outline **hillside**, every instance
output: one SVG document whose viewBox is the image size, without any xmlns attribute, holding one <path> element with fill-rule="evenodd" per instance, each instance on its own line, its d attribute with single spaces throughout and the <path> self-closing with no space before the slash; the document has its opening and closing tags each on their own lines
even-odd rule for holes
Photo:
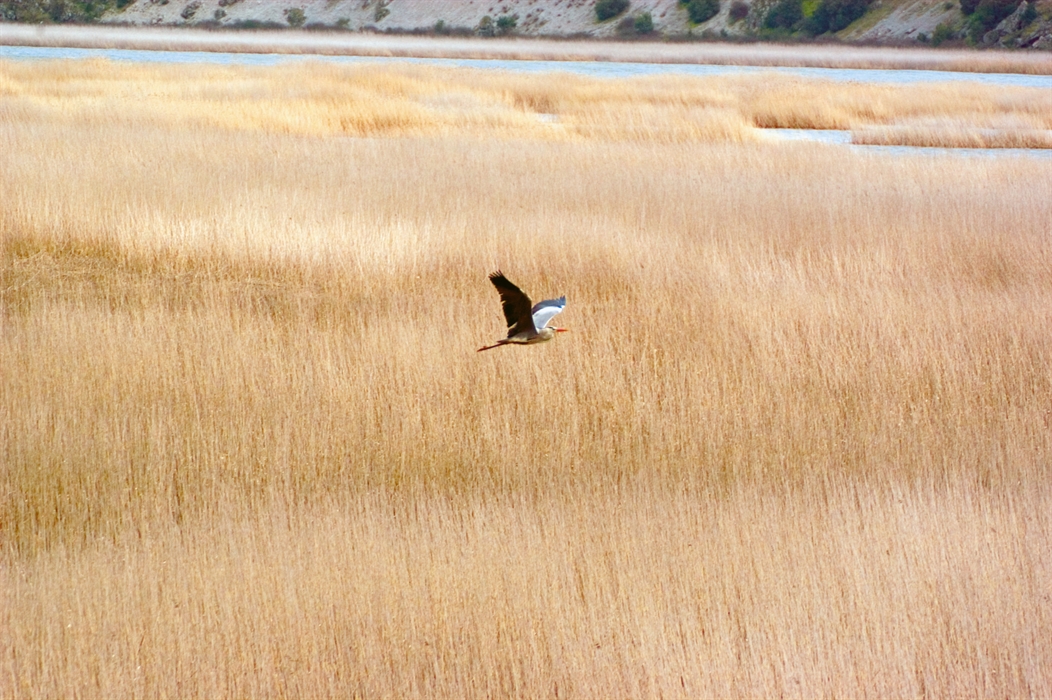
<svg viewBox="0 0 1052 700">
<path fill-rule="evenodd" d="M 598 21 L 596 0 L 460 0 L 440 3 L 427 0 L 139 0 L 0 0 L 0 20 L 28 22 L 99 22 L 138 25 L 186 25 L 243 28 L 285 26 L 383 32 L 423 32 L 443 34 L 495 36 L 508 35 L 589 38 L 705 38 L 839 41 L 872 44 L 947 44 L 1052 50 L 1052 0 L 707 0 L 695 0 L 685 4 L 675 0 L 600 0 L 615 11 L 621 3 L 629 6 L 606 21 Z"/>
</svg>

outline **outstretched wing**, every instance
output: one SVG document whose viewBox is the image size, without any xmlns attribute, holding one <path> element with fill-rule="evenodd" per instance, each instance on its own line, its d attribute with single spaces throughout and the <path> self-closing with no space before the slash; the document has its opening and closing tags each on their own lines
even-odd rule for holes
<svg viewBox="0 0 1052 700">
<path fill-rule="evenodd" d="M 566 302 L 565 295 L 557 299 L 547 300 L 540 302 L 533 307 L 532 312 L 532 318 L 534 326 L 538 331 L 543 328 L 558 314 L 565 308 Z"/>
<path fill-rule="evenodd" d="M 498 271 L 491 274 L 489 278 L 500 294 L 504 314 L 509 328 L 508 337 L 512 337 L 520 332 L 535 333 L 536 329 L 531 311 L 531 302 L 527 295 L 505 277 L 502 272 Z"/>
</svg>

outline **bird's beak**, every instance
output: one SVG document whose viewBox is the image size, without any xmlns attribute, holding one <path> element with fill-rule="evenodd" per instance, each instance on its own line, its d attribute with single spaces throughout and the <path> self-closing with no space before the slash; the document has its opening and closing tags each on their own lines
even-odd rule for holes
<svg viewBox="0 0 1052 700">
<path fill-rule="evenodd" d="M 556 333 L 557 332 L 567 332 L 571 329 L 565 328 L 558 328 L 559 327 L 555 328 Z"/>
</svg>

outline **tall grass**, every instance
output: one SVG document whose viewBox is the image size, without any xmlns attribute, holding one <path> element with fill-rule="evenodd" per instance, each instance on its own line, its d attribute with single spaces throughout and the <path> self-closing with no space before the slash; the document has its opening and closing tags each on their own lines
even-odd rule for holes
<svg viewBox="0 0 1052 700">
<path fill-rule="evenodd" d="M 423 70 L 137 68 L 104 64 L 0 65 L 0 629 L 0 696 L 759 696 L 1048 695 L 1052 690 L 1052 493 L 1048 488 L 1052 449 L 1052 164 L 1028 159 L 884 158 L 807 145 L 770 145 L 751 138 L 759 86 L 748 80 L 607 83 Z M 473 352 L 504 332 L 498 301 L 484 276 L 498 266 L 536 298 L 566 293 L 568 334 L 539 347 Z M 857 88 L 801 85 L 819 114 Z M 1035 93 L 1014 92 L 997 102 L 1008 116 L 1037 113 Z M 893 105 L 922 104 L 921 92 L 888 92 Z M 347 113 L 361 116 L 350 132 L 335 127 Z"/>
<path fill-rule="evenodd" d="M 995 129 L 970 126 L 958 127 L 933 124 L 929 125 L 909 125 L 865 128 L 852 132 L 852 143 L 867 145 L 897 145 L 927 147 L 962 148 L 1001 148 L 1052 149 L 1052 130 Z"/>
</svg>

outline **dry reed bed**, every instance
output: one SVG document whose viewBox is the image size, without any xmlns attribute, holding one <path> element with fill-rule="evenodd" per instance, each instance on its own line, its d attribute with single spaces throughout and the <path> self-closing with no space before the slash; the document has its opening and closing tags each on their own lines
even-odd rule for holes
<svg viewBox="0 0 1052 700">
<path fill-rule="evenodd" d="M 69 695 L 447 696 L 1046 695 L 1052 692 L 1048 465 L 1052 464 L 1052 165 L 1036 160 L 887 159 L 808 145 L 764 145 L 703 128 L 669 139 L 666 126 L 711 103 L 748 125 L 737 96 L 760 90 L 748 82 L 567 83 L 565 92 L 530 78 L 422 71 L 208 71 L 119 67 L 5 65 L 0 77 L 0 233 L 0 626 L 0 695 L 18 697 Z M 534 295 L 567 293 L 569 334 L 541 347 L 473 353 L 504 325 L 484 274 L 499 266 Z M 332 115 L 354 107 L 372 127 L 359 138 L 332 138 Z M 574 131 L 519 117 L 532 111 L 575 115 Z M 622 115 L 649 109 L 665 120 L 626 129 Z M 368 114 L 397 114 L 408 103 L 406 129 Z M 996 103 L 1031 115 L 1025 93 Z M 851 102 L 829 85 L 825 104 Z"/>
<path fill-rule="evenodd" d="M 1050 500 L 1046 484 L 979 497 L 970 485 L 945 488 L 841 489 L 834 495 L 734 490 L 722 499 L 636 489 L 528 501 L 485 497 L 454 505 L 442 497 L 423 497 L 408 504 L 386 492 L 341 497 L 341 505 L 309 510 L 273 508 L 260 515 L 231 507 L 206 527 L 167 528 L 73 550 L 61 545 L 19 567 L 7 582 L 9 663 L 22 695 L 332 697 L 606 697 L 623 694 L 644 697 L 802 696 L 1044 695 L 1048 688 L 1049 607 L 1032 604 L 1048 594 Z"/>
<path fill-rule="evenodd" d="M 852 143 L 866 145 L 898 145 L 922 147 L 961 148 L 1001 148 L 1052 149 L 1052 130 L 1009 130 L 977 128 L 973 126 L 950 128 L 938 126 L 891 126 L 887 127 L 871 127 L 852 131 Z"/>
<path fill-rule="evenodd" d="M 89 62 L 1 63 L 0 88 L 6 118 L 19 122 L 57 119 L 80 123 L 157 125 L 323 136 L 469 135 L 548 140 L 606 139 L 677 142 L 755 140 L 754 128 L 854 129 L 872 126 L 937 123 L 956 128 L 996 128 L 1008 131 L 1052 130 L 1052 112 L 1046 90 L 1025 88 L 1001 88 L 979 84 L 889 85 L 842 84 L 766 75 L 696 79 L 669 77 L 632 80 L 593 80 L 571 75 L 520 75 L 489 71 L 451 71 L 423 66 L 349 68 L 319 63 L 258 70 L 217 66 L 195 66 L 192 71 L 169 65 L 125 65 Z"/>
</svg>

